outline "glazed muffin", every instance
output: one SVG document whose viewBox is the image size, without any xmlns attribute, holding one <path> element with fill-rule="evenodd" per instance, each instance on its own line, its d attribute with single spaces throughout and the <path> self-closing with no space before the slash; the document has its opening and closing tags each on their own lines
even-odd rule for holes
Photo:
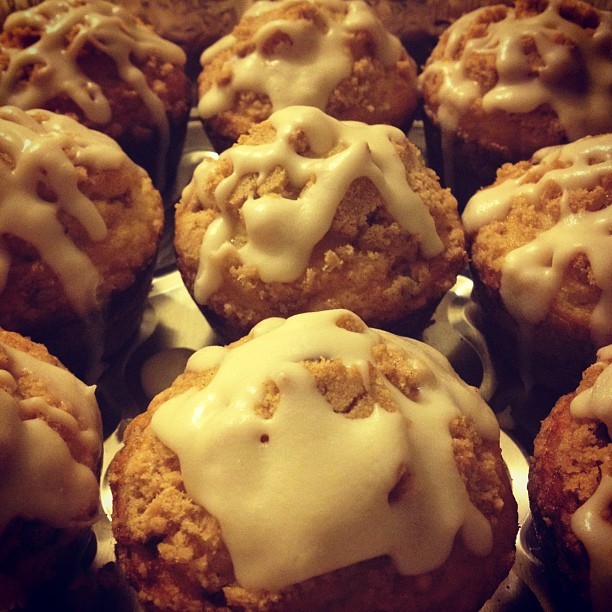
<svg viewBox="0 0 612 612">
<path fill-rule="evenodd" d="M 42 110 L 23 111 L 15 107 L 0 107 L 0 231 L 2 235 L 0 281 L 0 326 L 29 336 L 42 343 L 70 369 L 88 382 L 100 360 L 108 360 L 138 329 L 150 284 L 163 225 L 163 207 L 160 195 L 145 172 L 130 160 L 114 140 L 67 117 Z"/>
<path fill-rule="evenodd" d="M 71 573 L 81 561 L 92 536 L 91 527 L 98 517 L 99 501 L 99 467 L 102 449 L 102 436 L 100 415 L 94 394 L 94 387 L 87 386 L 71 374 L 44 347 L 16 334 L 0 329 L 0 609 L 26 609 L 41 589 L 57 589 L 68 581 Z"/>
<path fill-rule="evenodd" d="M 195 77 L 199 74 L 199 59 L 203 50 L 231 31 L 252 1 L 248 0 L 181 0 L 177 1 L 161 0 L 114 0 L 115 4 L 120 4 L 145 22 L 151 25 L 158 34 L 180 46 L 187 55 L 187 72 Z"/>
<path fill-rule="evenodd" d="M 496 351 L 504 369 L 518 364 L 527 384 L 538 383 L 561 392 L 567 392 L 576 386 L 585 367 L 593 362 L 597 348 L 612 342 L 612 175 L 612 134 L 581 138 L 573 143 L 540 150 L 530 161 L 502 167 L 494 184 L 482 190 L 470 199 L 462 216 L 467 235 L 475 288 L 475 298 L 483 308 L 485 329 L 491 348 Z"/>
<path fill-rule="evenodd" d="M 215 327 L 232 340 L 245 334 L 256 323 L 271 316 L 287 316 L 301 312 L 343 307 L 350 309 L 372 326 L 401 330 L 406 335 L 418 335 L 465 263 L 464 237 L 454 198 L 440 187 L 435 174 L 424 166 L 419 152 L 396 127 L 339 121 L 313 107 L 290 107 L 273 114 L 215 160 L 207 159 L 199 165 L 176 208 L 175 241 L 178 267 L 191 294 Z"/>
<path fill-rule="evenodd" d="M 257 1 L 243 16 L 231 33 L 206 50 L 201 57 L 202 71 L 198 80 L 198 110 L 211 140 L 219 151 L 233 143 L 254 125 L 266 119 L 274 112 L 292 105 L 307 105 L 319 108 L 337 119 L 362 121 L 369 124 L 386 123 L 408 129 L 417 106 L 416 64 L 408 55 L 398 39 L 389 33 L 367 4 L 359 0 L 282 0 L 278 2 Z"/>
<path fill-rule="evenodd" d="M 226 347 L 206 347 L 192 356 L 184 373 L 128 426 L 124 446 L 111 465 L 110 480 L 113 496 L 113 527 L 118 562 L 146 609 L 333 610 L 478 610 L 512 568 L 517 523 L 516 507 L 500 452 L 498 421 L 475 389 L 462 382 L 442 355 L 423 343 L 367 328 L 357 316 L 343 309 L 265 320 L 243 339 Z"/>
<path fill-rule="evenodd" d="M 528 491 L 539 547 L 539 555 L 549 572 L 553 592 L 565 603 L 566 609 L 591 609 L 595 611 L 609 610 L 612 585 L 612 517 L 610 511 L 612 504 L 612 403 L 610 395 L 612 384 L 612 344 L 599 350 L 595 363 L 586 370 L 580 384 L 576 390 L 560 398 L 549 416 L 545 419 L 535 441 L 535 448 L 529 475 Z"/>
<path fill-rule="evenodd" d="M 609 33 L 612 26 L 612 14 L 576 0 L 518 0 L 514 9 L 502 5 L 478 9 L 460 18 L 444 32 L 418 80 L 424 101 L 429 162 L 439 174 L 444 185 L 451 187 L 461 207 L 478 187 L 492 183 L 498 166 L 527 159 L 540 148 L 570 142 L 585 136 L 612 132 L 612 57 L 609 51 Z"/>
<path fill-rule="evenodd" d="M 89 127 L 106 133 L 116 140 L 132 159 L 148 171 L 158 188 L 163 190 L 170 183 L 180 154 L 192 99 L 192 87 L 184 71 L 185 54 L 177 45 L 165 40 L 131 16 L 126 10 L 103 0 L 48 0 L 27 10 L 14 12 L 6 19 L 0 38 L 0 104 L 17 106 L 23 109 L 42 108 L 70 116 Z"/>
</svg>

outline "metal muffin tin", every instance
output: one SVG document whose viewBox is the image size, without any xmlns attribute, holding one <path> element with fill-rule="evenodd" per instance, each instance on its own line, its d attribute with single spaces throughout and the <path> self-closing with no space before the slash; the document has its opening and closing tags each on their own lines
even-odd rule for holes
<svg viewBox="0 0 612 612">
<path fill-rule="evenodd" d="M 182 372 L 189 356 L 199 348 L 221 342 L 189 295 L 175 266 L 172 244 L 174 203 L 179 199 L 182 189 L 190 180 L 194 169 L 204 157 L 215 155 L 197 118 L 192 115 L 174 192 L 166 198 L 167 214 L 166 230 L 160 253 L 157 274 L 154 278 L 139 335 L 125 349 L 119 359 L 107 367 L 97 384 L 105 431 L 104 456 L 101 487 L 102 509 L 100 519 L 94 527 L 97 543 L 96 553 L 90 568 L 84 571 L 83 583 L 87 585 L 95 601 L 94 610 L 139 610 L 133 594 L 122 578 L 114 562 L 114 543 L 110 522 L 112 500 L 106 476 L 109 464 L 121 445 L 125 425 L 137 414 L 145 410 L 152 397 L 171 384 L 175 377 Z M 442 300 L 421 339 L 441 351 L 465 381 L 476 387 L 497 412 L 502 429 L 502 452 L 510 474 L 519 509 L 520 530 L 517 539 L 517 558 L 511 573 L 483 608 L 483 612 L 537 611 L 554 609 L 533 544 L 527 495 L 528 457 L 533 439 L 533 427 L 523 425 L 513 414 L 513 399 L 521 398 L 519 385 L 510 384 L 498 375 L 478 325 L 479 311 L 471 296 L 473 284 L 466 270 Z M 424 146 L 423 126 L 417 121 L 409 135 L 411 140 L 423 150 Z"/>
</svg>

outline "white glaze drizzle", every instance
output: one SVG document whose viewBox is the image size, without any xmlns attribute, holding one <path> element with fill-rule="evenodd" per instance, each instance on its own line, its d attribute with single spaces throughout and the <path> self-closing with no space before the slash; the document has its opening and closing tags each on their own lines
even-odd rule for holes
<svg viewBox="0 0 612 612">
<path fill-rule="evenodd" d="M 507 217 L 513 203 L 520 198 L 535 204 L 551 182 L 562 191 L 559 221 L 549 229 L 542 232 L 533 240 L 507 254 L 502 269 L 501 294 L 506 306 L 516 320 L 534 324 L 543 320 L 553 299 L 562 283 L 564 274 L 573 258 L 581 253 L 587 256 L 592 269 L 594 281 L 602 292 L 591 318 L 591 333 L 598 347 L 612 342 L 612 205 L 598 211 L 581 211 L 573 214 L 567 204 L 568 194 L 579 189 L 593 189 L 602 183 L 604 176 L 612 174 L 612 134 L 584 138 L 569 144 L 542 149 L 533 156 L 534 170 L 519 178 L 506 180 L 476 193 L 467 204 L 461 219 L 468 234 L 473 234 L 487 224 Z M 542 170 L 541 177 L 535 182 L 526 182 L 525 175 L 532 179 L 540 166 Z M 552 167 L 558 161 L 563 167 Z"/>
<path fill-rule="evenodd" d="M 75 311 L 82 315 L 95 307 L 99 282 L 98 271 L 87 255 L 74 244 L 56 215 L 62 210 L 79 221 L 93 242 L 106 238 L 107 228 L 94 203 L 79 190 L 76 165 L 100 170 L 118 168 L 127 158 L 116 142 L 99 132 L 86 128 L 68 117 L 40 110 L 29 113 L 14 107 L 0 107 L 0 151 L 14 161 L 15 168 L 0 162 L 0 232 L 18 237 L 35 247 L 40 257 L 57 275 Z M 0 292 L 5 288 L 11 263 L 10 254 L 0 240 Z M 45 193 L 54 195 L 54 202 L 41 197 L 41 185 L 45 186 Z"/>
<path fill-rule="evenodd" d="M 28 26 L 42 30 L 40 39 L 24 49 L 2 48 L 10 59 L 9 67 L 0 74 L 0 102 L 26 109 L 44 107 L 45 103 L 57 96 L 65 95 L 73 101 L 90 121 L 102 129 L 112 121 L 111 105 L 100 85 L 86 76 L 80 68 L 78 62 L 81 51 L 87 43 L 93 45 L 114 61 L 119 77 L 131 86 L 146 106 L 158 130 L 160 154 L 156 173 L 163 173 L 162 163 L 169 144 L 169 124 L 163 102 L 149 85 L 143 72 L 133 63 L 134 59 L 142 61 L 151 56 L 158 57 L 175 65 L 184 66 L 187 59 L 183 50 L 135 21 L 128 11 L 105 0 L 90 0 L 82 3 L 78 0 L 47 0 L 41 4 L 9 15 L 4 26 L 5 31 Z M 33 66 L 41 67 L 36 77 L 25 86 L 19 80 L 23 70 Z M 66 37 L 76 29 L 77 33 L 68 45 Z"/>
<path fill-rule="evenodd" d="M 2 349 L 9 355 L 9 370 L 0 369 L 0 380 L 4 388 L 15 390 L 17 385 L 15 377 L 19 371 L 33 373 L 51 393 L 61 399 L 67 410 L 52 406 L 40 396 L 22 400 L 14 399 L 5 389 L 0 391 L 0 533 L 14 517 L 45 521 L 55 527 L 75 527 L 92 523 L 95 518 L 90 511 L 96 508 L 99 494 L 97 475 L 94 471 L 73 458 L 64 439 L 45 421 L 44 417 L 66 429 L 80 447 L 95 458 L 101 456 L 101 420 L 94 394 L 94 387 L 87 386 L 67 371 L 33 357 L 22 351 L 2 343 Z"/>
<path fill-rule="evenodd" d="M 387 32 L 373 10 L 362 0 L 307 0 L 315 6 L 329 6 L 333 11 L 345 11 L 345 16 L 340 22 L 319 11 L 323 26 L 305 20 L 275 19 L 263 24 L 255 35 L 255 49 L 251 53 L 231 61 L 232 75 L 230 81 L 221 85 L 215 83 L 201 97 L 197 106 L 201 118 L 207 118 L 231 108 L 237 91 L 251 91 L 268 95 L 274 111 L 293 105 L 311 105 L 325 110 L 332 92 L 339 82 L 350 76 L 353 59 L 346 42 L 347 36 L 356 31 L 368 31 L 375 43 L 375 57 L 386 66 L 392 65 L 400 59 L 402 46 L 398 38 Z M 243 18 L 260 15 L 273 9 L 282 9 L 297 4 L 302 0 L 283 0 L 275 2 L 260 0 L 244 13 Z M 205 69 L 216 55 L 236 42 L 235 35 L 229 34 L 203 52 L 201 62 Z M 268 55 L 265 51 L 267 41 L 280 33 L 289 37 L 291 44 L 284 45 L 275 55 Z"/>
<path fill-rule="evenodd" d="M 193 355 L 186 370 L 197 371 L 218 368 L 206 389 L 186 391 L 162 404 L 152 418 L 151 427 L 156 436 L 178 455 L 186 491 L 220 522 L 223 538 L 230 552 L 238 582 L 246 588 L 277 589 L 350 564 L 382 555 L 390 555 L 401 573 L 413 576 L 437 568 L 446 560 L 458 534 L 473 554 L 485 556 L 490 551 L 493 536 L 487 519 L 472 505 L 454 460 L 449 424 L 462 413 L 473 421 L 482 438 L 496 440 L 500 432 L 494 415 L 475 390 L 461 382 L 442 355 L 420 342 L 369 329 L 359 332 L 346 331 L 335 323 L 349 312 L 333 310 L 265 320 L 253 329 L 253 339 L 239 346 L 206 348 Z M 384 377 L 384 382 L 399 410 L 391 413 L 376 405 L 368 418 L 349 419 L 335 412 L 319 392 L 312 377 L 301 361 L 340 358 L 345 366 L 360 373 L 366 390 L 371 386 L 371 372 L 375 365 L 371 349 L 382 342 L 404 353 L 408 362 L 422 374 L 416 400 L 408 399 Z M 263 419 L 253 409 L 263 398 L 269 380 L 279 388 L 279 404 L 272 418 Z M 388 497 L 404 470 L 407 475 L 406 488 L 395 502 Z"/>
<path fill-rule="evenodd" d="M 610 110 L 612 82 L 612 62 L 607 51 L 612 33 L 612 12 L 599 10 L 600 22 L 596 29 L 589 31 L 563 18 L 560 12 L 562 0 L 549 0 L 545 10 L 534 16 L 516 15 L 513 9 L 507 9 L 507 16 L 500 21 L 487 24 L 486 35 L 469 39 L 459 59 L 454 59 L 467 29 L 490 9 L 485 7 L 472 11 L 454 22 L 447 32 L 449 36 L 444 56 L 426 66 L 419 79 L 420 83 L 434 73 L 442 76 L 442 84 L 438 93 L 440 100 L 437 118 L 443 130 L 455 131 L 463 113 L 481 97 L 483 110 L 488 113 L 499 110 L 515 113 L 527 113 L 546 103 L 554 109 L 568 138 L 572 140 L 591 134 L 612 131 L 612 114 Z M 491 89 L 484 91 L 478 83 L 467 76 L 467 60 L 472 53 L 488 55 L 493 52 L 496 58 L 497 81 Z M 524 41 L 532 37 L 544 64 L 538 72 L 531 71 L 524 49 Z M 568 66 L 587 83 L 583 90 L 578 85 L 570 90 L 560 81 L 567 76 Z M 583 61 L 578 64 L 569 46 L 552 40 L 559 32 L 565 33 L 576 44 Z"/>
<path fill-rule="evenodd" d="M 194 289 L 196 300 L 203 304 L 222 282 L 223 260 L 231 254 L 237 254 L 244 264 L 255 266 L 263 282 L 293 282 L 305 271 L 313 248 L 329 230 L 337 208 L 351 183 L 361 177 L 368 177 L 379 190 L 389 212 L 403 228 L 420 238 L 420 249 L 425 257 L 431 258 L 443 251 L 443 244 L 437 233 L 432 216 L 423 201 L 410 187 L 406 178 L 406 171 L 394 145 L 405 140 L 405 135 L 397 128 L 381 125 L 372 126 L 356 122 L 341 122 L 312 107 L 292 107 L 275 112 L 269 120 L 276 129 L 276 139 L 267 145 L 236 145 L 222 153 L 221 158 L 230 158 L 233 169 L 232 174 L 220 182 L 215 191 L 215 200 L 221 214 L 207 229 L 201 247 L 199 268 Z M 291 183 L 303 190 L 296 201 L 273 194 L 247 198 L 241 209 L 248 238 L 245 244 L 238 246 L 232 243 L 233 222 L 225 210 L 225 203 L 241 178 L 254 172 L 262 182 L 278 166 L 286 169 Z M 212 163 L 205 161 L 196 169 L 192 183 L 185 191 L 183 198 L 196 197 L 203 201 L 203 191 Z M 304 130 L 314 156 L 300 156 L 289 141 L 297 129 Z M 329 151 L 341 144 L 343 149 L 330 156 Z"/>
</svg>

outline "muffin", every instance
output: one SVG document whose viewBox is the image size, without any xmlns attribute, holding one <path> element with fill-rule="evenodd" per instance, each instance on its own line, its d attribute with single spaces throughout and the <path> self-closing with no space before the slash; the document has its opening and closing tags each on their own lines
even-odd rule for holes
<svg viewBox="0 0 612 612">
<path fill-rule="evenodd" d="M 526 159 L 541 148 L 570 142 L 585 136 L 612 132 L 612 59 L 609 42 L 612 14 L 576 0 L 518 0 L 514 9 L 502 5 L 477 9 L 457 20 L 444 32 L 419 78 L 425 108 L 428 160 L 446 186 L 451 187 L 461 207 L 478 187 L 492 183 L 497 168 L 507 162 L 514 163 Z"/>
<path fill-rule="evenodd" d="M 338 121 L 315 107 L 289 107 L 273 114 L 270 119 L 257 125 L 216 160 L 206 159 L 198 166 L 176 209 L 175 240 L 178 267 L 187 287 L 212 324 L 227 337 L 235 340 L 264 318 L 339 307 L 352 310 L 370 325 L 418 335 L 447 290 L 452 286 L 465 263 L 464 236 L 454 198 L 439 186 L 436 175 L 424 166 L 418 150 L 397 127 Z"/>
<path fill-rule="evenodd" d="M 31 337 L 44 345 L 76 374 L 89 382 L 101 360 L 109 360 L 138 330 L 150 284 L 163 225 L 163 206 L 160 195 L 143 169 L 130 160 L 114 140 L 65 116 L 42 110 L 24 111 L 15 107 L 0 107 L 0 231 L 2 235 L 0 281 L 0 326 Z"/>
<path fill-rule="evenodd" d="M 483 308 L 484 332 L 504 369 L 518 364 L 527 385 L 540 384 L 563 393 L 575 388 L 582 372 L 594 359 L 597 349 L 612 342 L 612 147 L 612 133 L 582 138 L 572 143 L 539 150 L 530 161 L 503 165 L 494 184 L 480 191 L 470 199 L 462 216 L 469 243 L 470 262 L 475 284 L 474 296 Z"/>
<path fill-rule="evenodd" d="M 516 506 L 500 452 L 498 421 L 475 389 L 462 382 L 442 355 L 423 343 L 368 328 L 358 317 L 344 309 L 265 320 L 243 339 L 226 347 L 206 347 L 192 356 L 184 373 L 127 427 L 124 446 L 110 467 L 117 560 L 146 609 L 327 610 L 477 610 L 491 596 L 512 566 L 517 528 Z"/>
<path fill-rule="evenodd" d="M 144 21 L 152 26 L 159 35 L 182 47 L 187 56 L 187 72 L 196 78 L 199 71 L 199 58 L 203 50 L 231 31 L 247 7 L 251 4 L 251 0 L 182 0 L 178 1 L 160 0 L 114 0 L 115 4 L 120 4 Z"/>
<path fill-rule="evenodd" d="M 71 374 L 43 346 L 15 333 L 0 330 L 0 609 L 26 608 L 43 589 L 57 589 L 68 581 L 71 573 L 82 559 L 92 536 L 91 527 L 98 517 L 99 499 L 98 479 L 102 448 L 100 415 L 92 387 L 87 386 Z"/>
<path fill-rule="evenodd" d="M 42 108 L 70 116 L 89 127 L 106 133 L 115 139 L 134 161 L 148 171 L 157 187 L 162 190 L 171 183 L 180 154 L 192 99 L 192 87 L 185 73 L 185 54 L 177 45 L 165 40 L 131 16 L 126 10 L 103 0 L 47 0 L 34 7 L 13 13 L 6 19 L 0 38 L 0 104 L 17 106 L 23 109 Z"/>
<path fill-rule="evenodd" d="M 549 572 L 553 591 L 568 609 L 609 610 L 612 586 L 612 520 L 610 509 L 612 502 L 612 404 L 610 393 L 612 386 L 612 344 L 598 350 L 596 362 L 588 368 L 576 390 L 560 398 L 551 413 L 542 423 L 542 428 L 536 438 L 534 454 L 530 468 L 528 490 L 539 549 L 538 553 Z"/>
<path fill-rule="evenodd" d="M 274 112 L 293 105 L 307 105 L 319 108 L 337 119 L 362 121 L 369 124 L 386 123 L 408 129 L 417 106 L 416 65 L 396 37 L 388 33 L 371 8 L 362 0 L 282 0 L 278 2 L 258 1 L 246 12 L 231 33 L 204 51 L 201 58 L 202 70 L 198 80 L 198 111 L 209 137 L 219 151 L 232 144 L 253 125 L 266 119 Z"/>
</svg>

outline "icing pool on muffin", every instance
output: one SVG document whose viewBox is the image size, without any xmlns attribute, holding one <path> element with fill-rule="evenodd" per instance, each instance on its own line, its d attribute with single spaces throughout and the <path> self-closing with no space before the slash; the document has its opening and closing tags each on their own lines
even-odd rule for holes
<svg viewBox="0 0 612 612">
<path fill-rule="evenodd" d="M 462 415 L 472 420 L 479 434 L 490 441 L 499 437 L 497 420 L 475 391 L 459 381 L 443 358 L 425 345 L 372 330 L 348 331 L 335 323 L 346 311 L 328 311 L 283 319 L 268 319 L 254 328 L 251 341 L 237 346 L 205 348 L 190 358 L 186 371 L 216 368 L 216 373 L 206 389 L 188 391 L 167 401 L 155 412 L 150 425 L 160 440 L 178 455 L 187 492 L 218 519 L 240 583 L 244 588 L 277 589 L 370 558 L 389 554 L 402 574 L 419 574 L 433 570 L 446 560 L 457 534 L 473 554 L 486 556 L 492 548 L 491 525 L 472 503 L 453 458 L 450 421 Z M 420 381 L 411 398 L 404 396 L 389 379 L 383 383 L 399 409 L 393 412 L 375 404 L 367 418 L 349 418 L 332 410 L 302 362 L 312 359 L 341 360 L 369 389 L 373 351 L 386 345 L 416 355 L 408 358 Z M 279 402 L 272 416 L 263 417 L 254 410 L 261 403 L 271 382 L 278 388 Z M 376 529 L 363 529 L 364 524 L 377 525 Z"/>
</svg>

